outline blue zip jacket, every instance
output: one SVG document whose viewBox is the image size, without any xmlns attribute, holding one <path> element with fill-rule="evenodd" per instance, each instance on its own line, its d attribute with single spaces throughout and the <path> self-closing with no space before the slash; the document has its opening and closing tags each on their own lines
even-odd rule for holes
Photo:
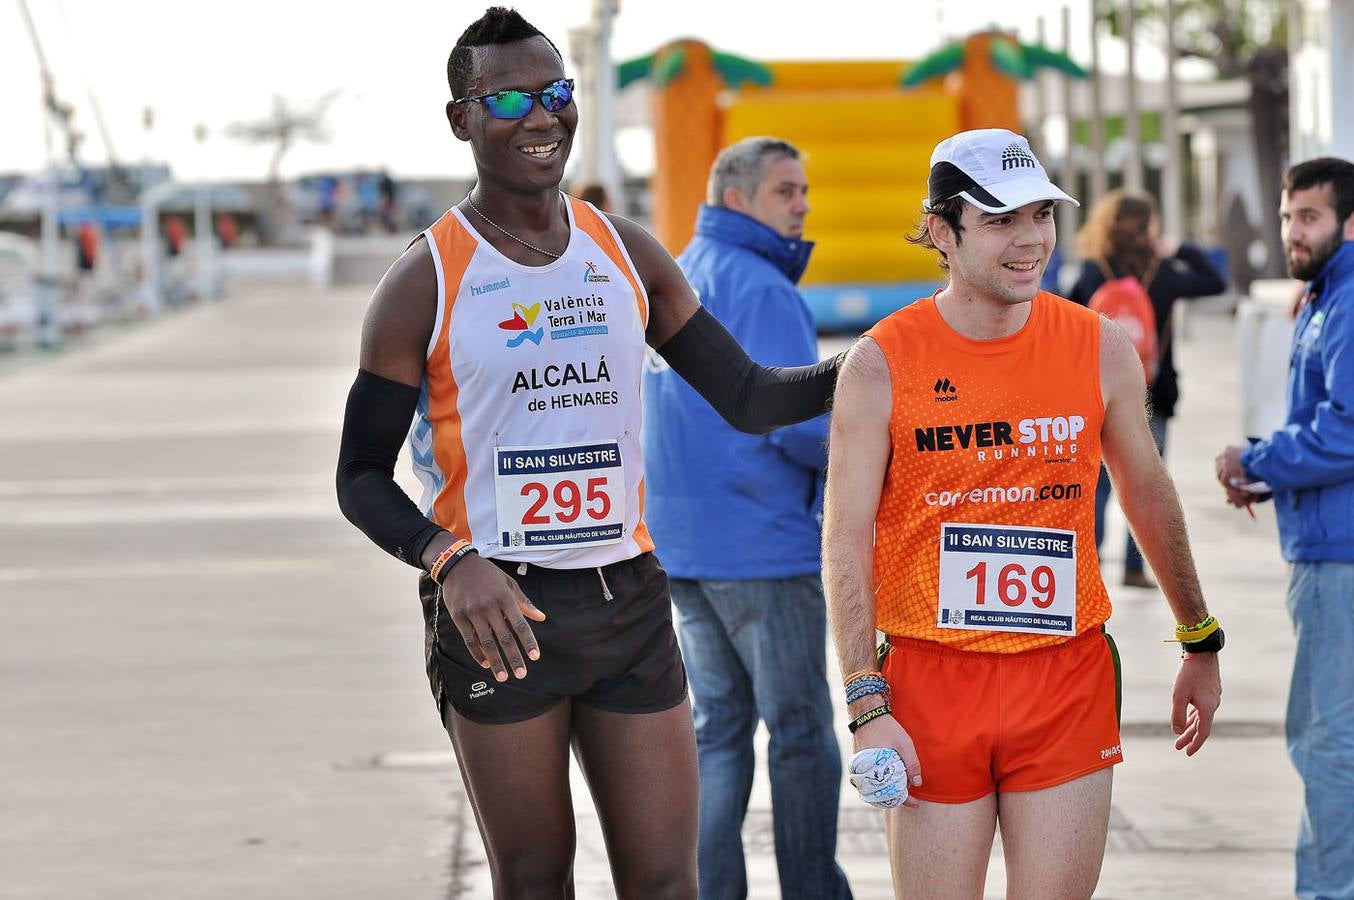
<svg viewBox="0 0 1354 900">
<path fill-rule="evenodd" d="M 828 424 L 826 415 L 761 436 L 737 433 L 679 376 L 652 352 L 644 378 L 645 518 L 664 566 L 672 577 L 707 580 L 779 579 L 820 572 L 820 526 Z M 704 306 L 732 333 L 753 359 L 764 365 L 796 366 L 818 362 L 817 339 L 811 315 L 794 286 L 807 264 L 813 243 L 785 237 L 749 216 L 723 208 L 702 206 L 694 238 L 677 260 Z"/>
<path fill-rule="evenodd" d="M 1283 429 L 1245 449 L 1240 458 L 1248 475 L 1273 487 L 1283 555 L 1289 562 L 1326 561 L 1354 562 L 1354 242 L 1345 241 L 1308 286 L 1309 298 L 1297 318 L 1290 361 L 1287 420 Z"/>
</svg>

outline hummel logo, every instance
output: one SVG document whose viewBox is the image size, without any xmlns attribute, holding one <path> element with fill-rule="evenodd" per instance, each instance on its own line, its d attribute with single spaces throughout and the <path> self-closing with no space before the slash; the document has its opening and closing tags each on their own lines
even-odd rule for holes
<svg viewBox="0 0 1354 900">
<path fill-rule="evenodd" d="M 946 376 L 936 380 L 933 391 L 937 395 L 934 402 L 951 402 L 957 400 L 957 386 L 952 383 Z"/>
<path fill-rule="evenodd" d="M 1027 167 L 1033 169 L 1038 167 L 1036 160 L 1018 144 L 1011 144 L 1001 154 L 1003 171 L 1015 168 Z"/>
</svg>

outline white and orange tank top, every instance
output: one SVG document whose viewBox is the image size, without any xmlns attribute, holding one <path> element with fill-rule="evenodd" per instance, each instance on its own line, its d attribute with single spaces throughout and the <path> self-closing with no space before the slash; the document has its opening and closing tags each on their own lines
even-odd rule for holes
<svg viewBox="0 0 1354 900">
<path fill-rule="evenodd" d="M 898 311 L 867 332 L 887 357 L 892 391 L 891 452 L 876 519 L 874 571 L 878 628 L 891 635 L 926 640 L 969 651 L 1011 653 L 1057 644 L 1103 623 L 1111 613 L 1094 539 L 1094 497 L 1100 465 L 1100 433 L 1105 411 L 1100 381 L 1100 320 L 1096 312 L 1042 291 L 1033 299 L 1029 319 L 1017 333 L 995 340 L 967 339 L 944 322 L 932 295 Z"/>
<path fill-rule="evenodd" d="M 559 568 L 604 566 L 654 549 L 643 519 L 644 498 L 640 391 L 648 310 L 647 296 L 627 251 L 610 222 L 588 203 L 565 197 L 571 237 L 562 257 L 544 267 L 523 266 L 498 253 L 454 207 L 424 232 L 438 275 L 438 306 L 421 393 L 409 440 L 415 472 L 423 487 L 420 509 L 434 522 L 472 543 L 483 556 Z"/>
</svg>

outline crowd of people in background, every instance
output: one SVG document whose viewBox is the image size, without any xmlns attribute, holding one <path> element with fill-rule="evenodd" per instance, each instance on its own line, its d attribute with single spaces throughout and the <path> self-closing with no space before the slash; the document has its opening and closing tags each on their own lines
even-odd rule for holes
<svg viewBox="0 0 1354 900">
<path fill-rule="evenodd" d="M 1147 326 L 1154 331 L 1155 356 L 1148 377 L 1148 415 L 1151 433 L 1159 454 L 1165 454 L 1167 424 L 1174 415 L 1180 395 L 1179 376 L 1175 366 L 1173 321 L 1176 301 L 1220 294 L 1227 285 L 1199 246 L 1186 241 L 1173 243 L 1162 237 L 1161 222 L 1154 199 L 1149 194 L 1112 190 L 1095 203 L 1076 239 L 1082 261 L 1079 275 L 1067 297 L 1087 306 L 1106 283 L 1125 277 L 1138 283 L 1147 295 L 1153 313 Z M 1126 538 L 1123 585 L 1150 589 L 1157 586 L 1146 572 L 1142 555 L 1131 532 Z M 1112 489 L 1108 473 L 1102 468 L 1096 489 L 1096 546 L 1103 547 L 1106 507 Z"/>
</svg>

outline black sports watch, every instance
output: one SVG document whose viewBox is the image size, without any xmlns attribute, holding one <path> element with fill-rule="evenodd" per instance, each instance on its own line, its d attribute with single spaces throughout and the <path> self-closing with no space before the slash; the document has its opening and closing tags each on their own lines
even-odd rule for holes
<svg viewBox="0 0 1354 900">
<path fill-rule="evenodd" d="M 1217 653 L 1225 646 L 1225 635 L 1222 628 L 1218 628 L 1203 639 L 1193 642 L 1181 643 L 1182 650 L 1187 653 Z"/>
</svg>

